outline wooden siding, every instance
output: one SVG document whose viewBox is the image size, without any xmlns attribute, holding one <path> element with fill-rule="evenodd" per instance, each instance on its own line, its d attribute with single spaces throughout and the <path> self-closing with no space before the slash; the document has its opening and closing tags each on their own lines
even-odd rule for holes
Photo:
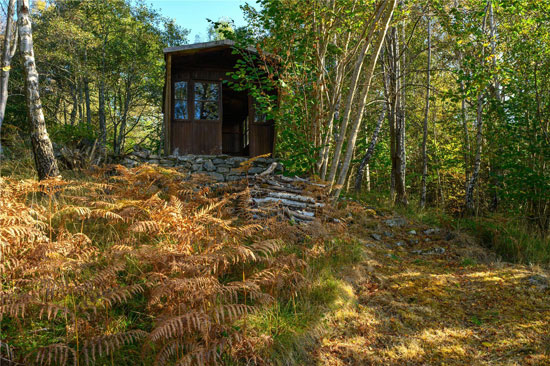
<svg viewBox="0 0 550 366">
<path fill-rule="evenodd" d="M 231 72 L 239 56 L 232 54 L 231 48 L 218 48 L 213 49 L 199 50 L 184 53 L 176 52 L 166 54 L 166 79 L 164 95 L 165 127 L 165 154 L 172 154 L 177 147 L 181 154 L 217 154 L 226 153 L 245 156 L 254 156 L 273 152 L 274 132 L 274 127 L 272 123 L 258 124 L 254 123 L 253 111 L 250 107 L 250 100 L 246 94 L 225 90 L 230 87 L 222 82 L 229 79 L 226 73 Z M 194 120 L 194 111 L 193 82 L 216 82 L 220 84 L 219 113 L 219 121 Z M 188 81 L 188 120 L 174 120 L 174 82 Z M 225 103 L 229 113 L 224 113 L 224 93 L 238 99 L 243 98 L 241 109 L 236 111 L 232 108 L 236 105 L 235 100 Z M 242 123 L 248 113 L 249 124 L 249 146 L 243 146 L 243 130 Z"/>
</svg>

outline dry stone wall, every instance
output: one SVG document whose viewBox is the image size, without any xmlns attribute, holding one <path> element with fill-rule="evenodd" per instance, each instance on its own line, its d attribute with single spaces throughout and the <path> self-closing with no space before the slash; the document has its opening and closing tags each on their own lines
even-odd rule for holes
<svg viewBox="0 0 550 366">
<path fill-rule="evenodd" d="M 239 180 L 245 177 L 247 173 L 239 170 L 240 164 L 248 160 L 250 158 L 225 155 L 179 155 L 161 156 L 153 154 L 145 150 L 140 150 L 130 153 L 121 163 L 128 167 L 133 167 L 144 163 L 155 164 L 164 167 L 174 167 L 182 171 L 190 173 L 198 173 L 207 174 L 217 181 L 222 182 L 226 182 Z M 264 172 L 277 160 L 270 158 L 257 158 L 252 164 L 247 175 L 252 175 Z M 282 164 L 278 163 L 275 172 L 282 172 L 283 168 Z"/>
</svg>

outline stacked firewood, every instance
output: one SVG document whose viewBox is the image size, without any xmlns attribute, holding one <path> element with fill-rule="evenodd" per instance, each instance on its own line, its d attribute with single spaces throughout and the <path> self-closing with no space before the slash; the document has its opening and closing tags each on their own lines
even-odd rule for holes
<svg viewBox="0 0 550 366">
<path fill-rule="evenodd" d="M 280 175 L 263 174 L 268 171 L 250 178 L 248 182 L 251 199 L 252 211 L 256 217 L 277 216 L 283 215 L 289 219 L 301 223 L 313 222 L 318 214 L 327 204 L 327 189 L 326 185 L 313 182 L 309 180 L 297 177 L 292 178 Z"/>
</svg>

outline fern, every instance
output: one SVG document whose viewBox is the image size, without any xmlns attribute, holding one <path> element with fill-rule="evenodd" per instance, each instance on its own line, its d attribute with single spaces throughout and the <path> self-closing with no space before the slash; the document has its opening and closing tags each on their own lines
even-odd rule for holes
<svg viewBox="0 0 550 366">
<path fill-rule="evenodd" d="M 15 360 L 44 365 L 95 364 L 99 357 L 115 356 L 127 345 L 134 344 L 142 349 L 144 357 L 152 357 L 157 365 L 172 364 L 216 364 L 237 346 L 239 358 L 254 360 L 255 339 L 234 327 L 235 323 L 273 300 L 273 295 L 299 289 L 304 279 L 301 273 L 306 263 L 295 256 L 281 254 L 284 247 L 300 242 L 305 235 L 315 235 L 274 219 L 262 220 L 249 206 L 250 194 L 246 182 L 229 185 L 221 190 L 211 190 L 205 177 L 186 179 L 176 171 L 145 165 L 133 169 L 117 166 L 98 168 L 92 173 L 93 182 L 64 181 L 56 179 L 40 182 L 2 180 L 0 185 L 4 193 L 0 198 L 0 271 L 4 282 L 0 294 L 0 319 L 10 319 L 21 328 L 8 328 L 5 337 L 10 343 L 9 356 L 4 341 L 0 342 L 1 359 L 14 358 L 13 348 L 22 355 Z M 64 328 L 62 339 L 55 330 Z"/>
</svg>

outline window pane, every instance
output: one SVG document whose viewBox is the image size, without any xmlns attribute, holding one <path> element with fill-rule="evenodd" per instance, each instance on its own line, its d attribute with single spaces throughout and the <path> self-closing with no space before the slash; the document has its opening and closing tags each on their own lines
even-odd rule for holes
<svg viewBox="0 0 550 366">
<path fill-rule="evenodd" d="M 195 104 L 195 119 L 204 120 L 219 120 L 218 106 L 219 108 L 218 102 L 204 102 L 196 101 Z"/>
<path fill-rule="evenodd" d="M 219 101 L 219 85 L 220 84 L 216 83 L 196 82 L 194 87 L 195 95 L 195 101 Z"/>
<path fill-rule="evenodd" d="M 188 114 L 187 101 L 185 100 L 175 100 L 175 110 L 174 115 L 175 113 L 175 119 L 188 119 Z"/>
<path fill-rule="evenodd" d="M 179 81 L 181 82 L 175 82 L 174 88 L 175 90 L 175 99 L 184 100 L 188 99 L 187 98 L 187 82 L 183 81 Z"/>
</svg>

